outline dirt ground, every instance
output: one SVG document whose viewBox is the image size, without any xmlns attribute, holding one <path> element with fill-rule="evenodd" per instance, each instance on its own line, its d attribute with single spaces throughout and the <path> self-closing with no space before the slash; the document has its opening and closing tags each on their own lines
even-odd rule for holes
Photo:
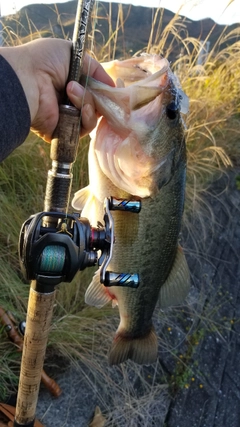
<svg viewBox="0 0 240 427">
<path fill-rule="evenodd" d="M 65 370 L 52 372 L 64 392 L 58 399 L 52 398 L 45 389 L 41 388 L 37 410 L 37 415 L 46 427 L 87 427 L 97 404 L 104 412 L 111 413 L 105 426 L 128 427 L 240 427 L 240 289 L 239 283 L 240 275 L 239 255 L 240 251 L 240 191 L 237 187 L 236 178 L 240 173 L 240 169 L 235 169 L 212 184 L 205 199 L 214 214 L 214 223 L 208 208 L 200 219 L 189 218 L 191 226 L 183 230 L 182 243 L 185 250 L 192 278 L 192 287 L 186 305 L 179 309 L 168 310 L 164 318 L 156 314 L 155 325 L 159 333 L 159 359 L 157 367 L 144 367 L 137 371 L 131 362 L 127 362 L 127 368 L 108 368 L 106 360 L 102 360 L 96 356 L 94 363 L 99 365 L 99 372 L 104 372 L 98 379 L 94 378 L 90 368 L 80 363 L 70 366 Z M 108 348 L 108 343 L 103 343 L 103 348 Z M 108 386 L 103 383 L 108 378 Z M 128 389 L 124 388 L 127 381 Z"/>
</svg>

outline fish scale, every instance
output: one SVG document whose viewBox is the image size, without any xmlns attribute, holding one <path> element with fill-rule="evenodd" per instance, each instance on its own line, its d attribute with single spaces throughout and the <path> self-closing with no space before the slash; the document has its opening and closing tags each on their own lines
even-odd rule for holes
<svg viewBox="0 0 240 427">
<path fill-rule="evenodd" d="M 130 359 L 140 364 L 156 362 L 158 351 L 158 341 L 152 322 L 153 312 L 158 301 L 161 308 L 181 303 L 188 293 L 190 282 L 189 273 L 184 254 L 178 243 L 184 204 L 186 169 L 186 152 L 183 120 L 180 113 L 181 106 L 176 94 L 181 90 L 176 87 L 173 75 L 166 64 L 166 60 L 150 55 L 142 59 L 143 70 L 153 61 L 155 72 L 140 80 L 137 74 L 137 87 L 134 82 L 127 87 L 110 88 L 89 78 L 89 89 L 93 96 L 99 111 L 103 116 L 92 136 L 89 152 L 89 186 L 76 193 L 73 202 L 74 208 L 83 209 L 82 214 L 90 219 L 93 226 L 103 216 L 105 197 L 141 200 L 141 210 L 138 214 L 122 211 L 112 211 L 115 239 L 111 261 L 108 266 L 108 270 L 118 273 L 139 274 L 139 286 L 135 288 L 120 286 L 112 286 L 106 289 L 100 281 L 100 273 L 98 269 L 87 290 L 85 298 L 86 302 L 99 308 L 111 300 L 119 308 L 120 322 L 109 352 L 109 364 L 118 364 Z M 127 71 L 134 77 L 134 65 L 137 60 L 139 74 L 140 59 L 127 60 Z M 120 64 L 122 79 L 124 66 L 124 62 L 116 62 L 109 69 L 117 68 L 114 75 L 118 76 L 118 65 Z M 182 100 L 185 95 L 180 91 Z M 151 87 L 150 93 L 147 86 Z"/>
<path fill-rule="evenodd" d="M 120 212 L 114 212 L 113 215 L 115 227 L 115 243 L 112 260 L 109 265 L 109 269 L 113 271 L 127 271 L 131 273 L 137 272 L 140 277 L 140 286 L 136 289 L 123 289 L 120 287 L 111 287 L 110 292 L 114 294 L 119 302 L 119 311 L 123 311 L 122 307 L 127 307 L 131 306 L 131 310 L 135 312 L 134 306 L 147 306 L 143 311 L 142 307 L 139 311 L 138 316 L 134 316 L 134 323 L 139 324 L 144 316 L 144 327 L 148 328 L 159 292 L 160 288 L 165 282 L 173 263 L 177 246 L 180 227 L 180 222 L 176 219 L 181 217 L 183 206 L 183 196 L 178 190 L 175 198 L 172 191 L 178 188 L 175 181 L 179 181 L 179 185 L 185 178 L 185 167 L 178 171 L 172 179 L 170 184 L 162 189 L 156 198 L 152 199 L 150 198 L 142 200 L 141 212 L 135 216 L 128 213 Z M 159 212 L 159 205 L 165 204 L 164 215 Z M 156 286 L 149 286 L 152 282 Z M 133 334 L 134 336 L 134 326 L 132 326 Z"/>
</svg>

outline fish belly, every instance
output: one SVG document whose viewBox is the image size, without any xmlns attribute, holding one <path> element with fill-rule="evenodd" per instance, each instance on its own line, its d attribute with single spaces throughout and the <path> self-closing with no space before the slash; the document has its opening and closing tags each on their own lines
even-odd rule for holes
<svg viewBox="0 0 240 427">
<path fill-rule="evenodd" d="M 139 214 L 120 211 L 113 211 L 115 242 L 113 249 L 113 255 L 108 270 L 120 273 L 138 274 L 140 278 L 140 283 L 137 289 L 113 286 L 107 290 L 113 301 L 117 301 L 120 317 L 120 324 L 109 354 L 110 364 L 118 364 L 129 358 L 138 363 L 153 363 L 157 357 L 157 338 L 152 325 L 152 318 L 153 312 L 159 298 L 160 291 L 171 271 L 176 255 L 183 207 L 185 175 L 185 170 L 184 166 L 178 170 L 169 183 L 160 190 L 156 197 L 141 199 L 141 210 Z M 99 194 L 106 194 L 119 198 L 124 197 L 130 199 L 134 197 L 124 193 L 116 187 L 105 180 L 109 180 L 105 177 L 98 182 L 105 184 L 105 189 L 98 188 Z M 99 206 L 95 212 L 103 212 L 103 203 L 99 201 Z M 171 295 L 169 303 L 171 304 Z"/>
</svg>

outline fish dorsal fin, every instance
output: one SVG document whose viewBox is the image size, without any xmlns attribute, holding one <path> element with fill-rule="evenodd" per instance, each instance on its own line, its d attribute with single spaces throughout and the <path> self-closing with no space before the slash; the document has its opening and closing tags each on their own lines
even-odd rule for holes
<svg viewBox="0 0 240 427">
<path fill-rule="evenodd" d="M 136 86 L 132 86 L 131 90 L 130 101 L 130 106 L 131 110 L 135 111 L 139 109 L 153 101 L 161 92 L 162 94 L 162 90 L 160 87 Z"/>
<path fill-rule="evenodd" d="M 92 196 L 92 194 L 90 190 L 90 186 L 89 185 L 85 187 L 76 192 L 72 201 L 72 205 L 74 209 L 78 210 L 82 210 L 86 204 Z"/>
<path fill-rule="evenodd" d="M 110 301 L 112 300 L 112 298 L 107 289 L 101 282 L 100 284 L 100 270 L 97 270 L 85 294 L 85 300 L 86 304 L 100 308 L 102 307 Z"/>
<path fill-rule="evenodd" d="M 166 308 L 173 305 L 177 305 L 182 303 L 186 297 L 189 291 L 190 285 L 190 275 L 188 267 L 185 256 L 181 247 L 179 245 L 173 266 L 167 279 L 160 289 L 159 300 L 161 308 Z"/>
</svg>

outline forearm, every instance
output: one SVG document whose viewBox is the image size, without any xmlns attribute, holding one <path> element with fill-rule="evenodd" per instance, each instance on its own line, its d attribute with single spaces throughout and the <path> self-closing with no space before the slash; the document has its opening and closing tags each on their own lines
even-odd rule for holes
<svg viewBox="0 0 240 427">
<path fill-rule="evenodd" d="M 0 55 L 0 161 L 7 157 L 16 147 L 23 143 L 29 133 L 31 121 L 29 107 L 23 88 L 16 74 L 6 60 Z M 4 48 L 0 50 L 1 54 Z"/>
<path fill-rule="evenodd" d="M 0 48 L 0 53 L 11 66 L 20 81 L 28 103 L 30 113 L 31 125 L 36 117 L 44 90 L 50 91 L 51 88 L 53 92 L 49 94 L 49 97 L 55 97 L 57 102 L 56 93 L 63 88 L 67 78 L 70 58 L 71 42 L 59 39 L 40 39 L 18 46 Z M 53 109 L 57 106 L 54 104 Z"/>
<path fill-rule="evenodd" d="M 0 66 L 0 161 L 4 159 L 11 151 L 23 142 L 31 128 L 35 133 L 49 143 L 59 118 L 59 106 L 66 91 L 70 101 L 76 108 L 81 109 L 81 136 L 87 134 L 96 126 L 97 118 L 96 107 L 92 95 L 76 82 L 70 82 L 66 85 L 68 75 L 72 44 L 70 41 L 58 39 L 46 39 L 42 38 L 16 47 L 0 47 L 1 62 Z M 98 62 L 85 54 L 83 68 L 83 73 L 88 73 L 96 79 L 111 86 L 115 86 L 113 82 Z"/>
</svg>

